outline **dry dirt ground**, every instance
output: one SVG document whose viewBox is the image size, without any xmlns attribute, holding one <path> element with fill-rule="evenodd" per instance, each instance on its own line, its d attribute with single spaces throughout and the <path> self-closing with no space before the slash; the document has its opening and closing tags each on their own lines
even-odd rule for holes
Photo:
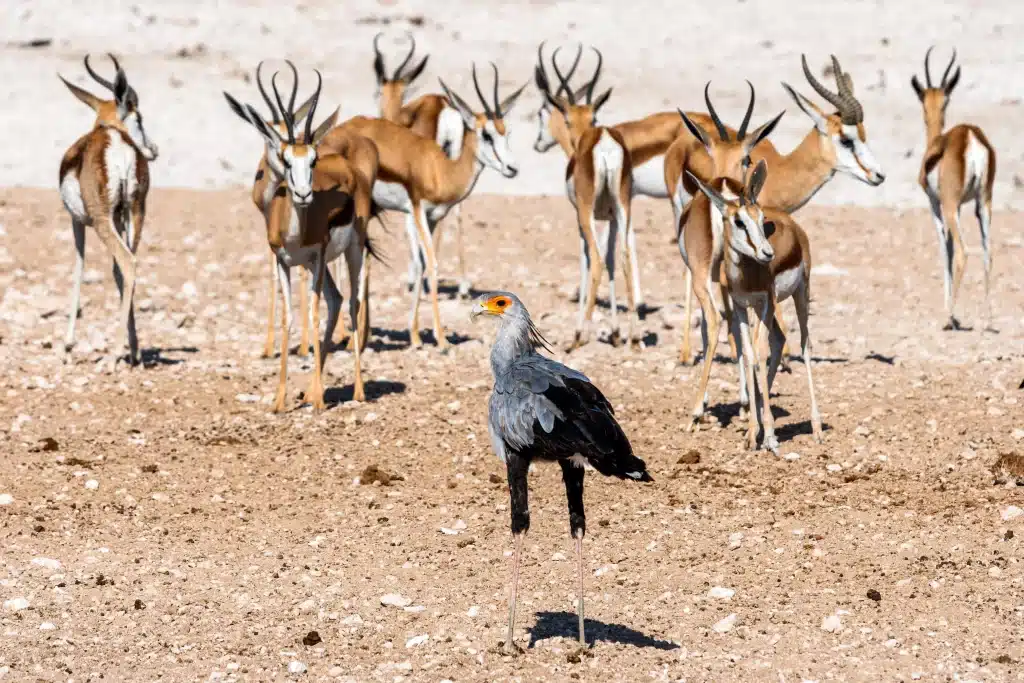
<svg viewBox="0 0 1024 683">
<path fill-rule="evenodd" d="M 588 475 L 586 497 L 590 523 L 585 545 L 587 623 L 593 656 L 570 662 L 575 636 L 575 562 L 558 468 L 541 467 L 531 475 L 532 522 L 521 579 L 518 659 L 501 656 L 511 546 L 504 472 L 486 437 L 488 327 L 470 325 L 467 305 L 446 294 L 441 313 L 456 343 L 449 355 L 407 348 L 404 233 L 398 219 L 376 232 L 390 266 L 373 265 L 373 349 L 363 357 L 369 401 L 351 403 L 351 357 L 339 351 L 328 362 L 329 409 L 318 415 L 297 402 L 310 362 L 292 357 L 291 412 L 269 414 L 278 361 L 259 358 L 264 330 L 267 267 L 261 227 L 245 192 L 154 191 L 143 241 L 137 303 L 145 367 L 110 371 L 95 363 L 115 341 L 116 296 L 106 256 L 91 233 L 78 346 L 69 365 L 59 359 L 73 252 L 68 222 L 55 191 L 0 192 L 0 368 L 0 568 L 0 680 L 386 680 L 991 681 L 1024 679 L 1024 588 L 1022 491 L 991 471 L 999 454 L 1020 454 L 1024 436 L 1024 294 L 1020 272 L 1024 215 L 999 211 L 994 218 L 996 333 L 981 332 L 980 255 L 970 251 L 961 318 L 974 330 L 943 333 L 940 273 L 932 224 L 924 211 L 813 207 L 799 214 L 816 250 L 812 326 L 817 387 L 826 426 L 824 445 L 810 440 L 805 369 L 797 360 L 777 384 L 781 455 L 745 452 L 737 420 L 735 366 L 722 358 L 711 375 L 713 420 L 695 435 L 684 432 L 697 370 L 677 365 L 682 277 L 665 205 L 636 203 L 644 288 L 657 311 L 643 322 L 647 348 L 631 352 L 596 340 L 567 359 L 603 388 L 656 481 L 647 487 Z M 464 210 L 468 256 L 476 285 L 517 291 L 550 339 L 561 348 L 570 338 L 576 307 L 568 301 L 577 278 L 577 238 L 565 198 L 476 198 Z M 441 250 L 446 273 L 454 262 L 450 239 Z M 369 467 L 385 471 L 392 481 L 371 483 Z M 600 309 L 596 336 L 607 330 L 607 309 Z M 405 608 L 381 604 L 388 594 L 400 595 Z M 977 244 L 976 228 L 964 218 L 969 244 Z"/>
</svg>

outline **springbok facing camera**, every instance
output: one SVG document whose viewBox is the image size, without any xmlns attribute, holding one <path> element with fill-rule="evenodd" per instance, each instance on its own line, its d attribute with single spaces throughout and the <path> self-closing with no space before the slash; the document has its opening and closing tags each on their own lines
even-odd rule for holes
<svg viewBox="0 0 1024 683">
<path fill-rule="evenodd" d="M 93 128 L 71 145 L 62 158 L 59 171 L 59 184 L 62 201 L 72 220 L 76 252 L 70 311 L 64 349 L 66 354 L 73 348 L 84 266 L 86 227 L 91 225 L 113 258 L 113 274 L 121 299 L 120 321 L 126 331 L 130 365 L 139 363 L 139 350 L 135 324 L 133 301 L 137 272 L 136 254 L 141 240 L 149 182 L 149 162 L 157 159 L 158 149 L 145 134 L 137 91 L 129 85 L 124 71 L 113 54 L 108 54 L 116 70 L 114 81 L 107 81 L 91 68 L 88 55 L 83 59 L 86 70 L 95 81 L 111 92 L 113 100 L 102 99 L 58 76 L 76 97 L 97 113 Z M 121 354 L 114 352 L 114 366 Z"/>
<path fill-rule="evenodd" d="M 302 266 L 311 273 L 314 364 L 306 397 L 317 411 L 325 407 L 322 373 L 343 300 L 326 265 L 344 253 L 348 262 L 354 315 L 353 325 L 355 373 L 353 399 L 365 400 L 361 371 L 362 331 L 369 285 L 368 258 L 370 254 L 367 227 L 372 210 L 360 192 L 360 171 L 341 154 L 322 153 L 317 147 L 336 122 L 337 109 L 314 130 L 312 123 L 323 81 L 317 70 L 318 84 L 312 98 L 301 141 L 295 130 L 295 104 L 298 82 L 293 64 L 287 62 L 295 75 L 288 105 L 284 105 L 277 88 L 275 74 L 271 82 L 278 108 L 285 125 L 285 134 L 268 124 L 251 105 L 243 106 L 226 92 L 225 96 L 232 110 L 262 135 L 268 147 L 266 158 L 277 188 L 269 210 L 267 225 L 268 244 L 276 255 L 283 292 L 290 291 L 290 267 Z M 287 373 L 289 320 L 284 305 L 281 320 L 281 359 L 278 388 L 273 410 L 278 413 L 285 409 Z M 319 340 L 319 304 L 321 293 L 327 298 L 328 315 L 323 344 Z"/>
<path fill-rule="evenodd" d="M 975 125 L 959 124 L 944 132 L 946 110 L 951 94 L 960 80 L 961 70 L 959 66 L 950 75 L 957 57 L 954 51 L 938 86 L 933 86 L 929 67 L 930 47 L 925 56 L 925 86 L 921 84 L 916 75 L 912 77 L 912 85 L 923 107 L 926 130 L 927 144 L 919 175 L 919 183 L 929 200 L 938 239 L 940 256 L 943 266 L 945 303 L 948 320 L 944 329 L 951 330 L 962 329 L 954 313 L 955 303 L 965 268 L 966 258 L 959 222 L 960 206 L 973 200 L 981 234 L 985 284 L 985 328 L 991 328 L 990 278 L 992 262 L 990 235 L 993 187 L 996 169 L 996 153 L 982 130 Z"/>
</svg>

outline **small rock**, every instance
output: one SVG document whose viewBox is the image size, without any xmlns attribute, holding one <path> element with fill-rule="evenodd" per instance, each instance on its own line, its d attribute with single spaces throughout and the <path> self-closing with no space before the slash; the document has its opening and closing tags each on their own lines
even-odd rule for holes
<svg viewBox="0 0 1024 683">
<path fill-rule="evenodd" d="M 989 576 L 993 578 L 1000 578 L 1002 575 L 1002 569 L 997 566 L 991 566 L 988 572 Z"/>
<path fill-rule="evenodd" d="M 499 484 L 504 482 L 504 479 L 498 475 L 494 473 L 490 473 L 488 477 L 489 482 L 493 484 Z"/>
<path fill-rule="evenodd" d="M 340 677 L 345 671 L 339 666 L 334 666 L 327 672 L 330 677 L 336 678 Z"/>
<path fill-rule="evenodd" d="M 318 632 L 314 630 L 312 630 L 305 635 L 302 639 L 303 646 L 311 647 L 323 642 Z"/>
<path fill-rule="evenodd" d="M 800 459 L 800 454 L 793 452 L 791 452 L 784 455 L 783 458 L 788 461 L 794 461 Z"/>
<path fill-rule="evenodd" d="M 867 436 L 871 434 L 871 429 L 864 425 L 860 425 L 854 429 L 854 433 L 859 436 Z"/>
<path fill-rule="evenodd" d="M 467 528 L 467 524 L 463 520 L 459 519 L 455 523 L 452 528 L 456 530 L 464 530 Z"/>
<path fill-rule="evenodd" d="M 1024 440 L 1024 429 L 1018 428 L 1013 430 L 1012 434 L 1012 438 L 1016 440 Z"/>
<path fill-rule="evenodd" d="M 836 633 L 842 630 L 843 627 L 839 616 L 835 614 L 824 618 L 821 624 L 821 629 L 831 633 Z"/>
<path fill-rule="evenodd" d="M 1024 510 L 1014 505 L 1010 505 L 1001 512 L 1001 519 L 1004 521 L 1010 521 L 1024 515 Z"/>
<path fill-rule="evenodd" d="M 885 647 L 892 649 L 897 647 L 900 645 L 900 641 L 896 639 L 889 639 L 884 643 Z"/>
<path fill-rule="evenodd" d="M 733 613 L 714 624 L 712 628 L 715 632 L 722 633 L 726 633 L 732 630 L 736 625 L 738 618 L 737 614 Z"/>
<path fill-rule="evenodd" d="M 426 643 L 429 638 L 429 634 L 421 634 L 408 639 L 406 642 L 406 648 L 410 648 L 418 646 Z"/>
<path fill-rule="evenodd" d="M 447 408 L 450 412 L 454 413 L 459 411 L 461 407 L 461 401 L 456 400 L 447 404 Z"/>
<path fill-rule="evenodd" d="M 257 403 L 261 400 L 260 396 L 253 394 L 244 393 L 240 393 L 235 396 L 237 401 L 244 403 Z"/>
<path fill-rule="evenodd" d="M 142 610 L 146 609 L 146 606 L 144 602 L 140 599 L 136 599 L 134 602 L 134 609 L 137 610 Z"/>
<path fill-rule="evenodd" d="M 728 539 L 730 548 L 735 549 L 739 548 L 744 537 L 742 532 L 735 532 L 730 534 Z"/>
<path fill-rule="evenodd" d="M 302 602 L 298 605 L 298 609 L 303 612 L 310 612 L 316 609 L 317 604 L 314 599 L 310 598 Z"/>
<path fill-rule="evenodd" d="M 566 556 L 561 552 L 557 552 L 552 555 L 552 561 L 564 561 L 566 560 Z"/>
<path fill-rule="evenodd" d="M 54 452 L 59 450 L 59 444 L 56 439 L 49 437 L 45 437 L 38 442 L 36 446 L 32 448 L 32 452 Z"/>
<path fill-rule="evenodd" d="M 708 591 L 708 598 L 727 600 L 734 596 L 736 590 L 720 586 L 715 586 Z"/>
<path fill-rule="evenodd" d="M 32 564 L 38 566 L 54 571 L 60 570 L 62 566 L 59 560 L 43 557 L 38 557 L 32 559 Z"/>
<path fill-rule="evenodd" d="M 294 660 L 289 663 L 288 668 L 288 672 L 292 674 L 300 675 L 306 673 L 307 669 L 307 665 L 300 661 Z"/>
<path fill-rule="evenodd" d="M 826 466 L 827 471 L 832 472 L 838 472 L 842 470 L 842 465 L 833 463 Z"/>
<path fill-rule="evenodd" d="M 382 605 L 400 608 L 404 608 L 411 605 L 412 601 L 410 598 L 397 594 L 387 594 L 381 597 L 380 601 Z"/>
<path fill-rule="evenodd" d="M 479 615 L 480 610 L 479 606 L 473 605 L 475 606 L 471 606 L 467 612 L 467 616 L 474 618 Z"/>
<path fill-rule="evenodd" d="M 2 493 L 0 496 L 0 505 L 4 506 L 9 505 L 13 503 L 14 499 L 12 495 L 7 493 Z"/>
<path fill-rule="evenodd" d="M 16 598 L 10 599 L 4 602 L 4 609 L 11 611 L 20 611 L 29 608 L 29 603 L 27 599 L 23 597 L 18 597 Z"/>
<path fill-rule="evenodd" d="M 343 619 L 341 623 L 344 625 L 348 625 L 357 626 L 362 624 L 363 622 L 362 618 L 357 614 L 353 614 Z"/>
<path fill-rule="evenodd" d="M 56 629 L 56 627 L 53 623 L 49 622 L 44 622 L 39 625 L 39 630 L 47 631 Z"/>
<path fill-rule="evenodd" d="M 676 464 L 699 464 L 701 460 L 700 453 L 696 450 L 692 449 L 681 455 Z"/>
<path fill-rule="evenodd" d="M 85 488 L 90 490 L 94 490 L 98 489 L 99 485 L 98 481 L 94 479 L 90 479 L 85 482 Z"/>
<path fill-rule="evenodd" d="M 867 597 L 873 601 L 877 602 L 881 601 L 882 597 L 879 591 L 875 589 L 871 589 L 867 591 Z"/>
</svg>

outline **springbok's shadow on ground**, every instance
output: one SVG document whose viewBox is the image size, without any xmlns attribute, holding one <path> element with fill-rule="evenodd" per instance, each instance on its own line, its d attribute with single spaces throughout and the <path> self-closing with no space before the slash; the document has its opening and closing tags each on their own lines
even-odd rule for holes
<svg viewBox="0 0 1024 683">
<path fill-rule="evenodd" d="M 377 352 L 404 350 L 411 346 L 409 330 L 395 330 L 380 328 L 373 328 L 371 339 L 367 345 Z M 447 341 L 453 346 L 457 346 L 475 338 L 455 332 L 449 332 L 446 336 Z M 424 347 L 436 346 L 436 340 L 432 330 L 425 330 L 420 333 Z"/>
<path fill-rule="evenodd" d="M 186 361 L 182 358 L 174 358 L 166 357 L 165 354 L 195 354 L 199 352 L 197 347 L 187 346 L 189 347 L 155 348 L 143 349 L 140 354 L 142 365 L 147 368 L 159 365 L 163 365 L 167 366 L 180 364 Z"/>
<path fill-rule="evenodd" d="M 401 382 L 371 380 L 363 383 L 367 401 L 373 401 L 387 395 L 405 393 L 407 386 Z M 324 393 L 324 400 L 328 407 L 353 400 L 354 387 L 350 385 L 326 389 Z"/>
<path fill-rule="evenodd" d="M 585 632 L 588 645 L 592 645 L 598 641 L 635 646 L 639 648 L 651 648 L 661 650 L 679 649 L 679 645 L 672 642 L 655 638 L 622 624 L 607 624 L 591 619 L 585 619 Z M 574 613 L 562 612 L 538 612 L 536 624 L 530 629 L 530 639 L 528 647 L 533 648 L 540 641 L 548 638 L 561 637 L 575 640 L 578 636 L 578 616 Z"/>
<path fill-rule="evenodd" d="M 662 306 L 653 306 L 645 302 L 637 308 L 637 312 L 638 316 L 641 321 L 645 320 L 648 315 L 655 313 L 661 310 Z M 606 310 L 611 310 L 610 299 L 598 297 L 596 300 L 596 307 Z M 619 302 L 617 296 L 617 310 L 621 313 L 628 313 L 628 306 Z M 579 296 L 577 291 L 569 299 L 570 303 L 579 304 Z M 621 301 L 627 301 L 624 297 Z"/>
</svg>

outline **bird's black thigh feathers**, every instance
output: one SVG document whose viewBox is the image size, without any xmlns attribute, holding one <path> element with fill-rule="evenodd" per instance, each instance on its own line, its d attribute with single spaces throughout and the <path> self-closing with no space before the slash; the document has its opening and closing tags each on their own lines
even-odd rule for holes
<svg viewBox="0 0 1024 683">
<path fill-rule="evenodd" d="M 527 475 L 530 462 L 529 458 L 523 457 L 513 452 L 509 452 L 507 458 L 507 477 L 510 495 L 511 523 L 511 530 L 513 534 L 525 533 L 529 529 L 530 521 L 528 502 L 528 488 Z"/>
<path fill-rule="evenodd" d="M 560 464 L 562 469 L 568 504 L 571 536 L 581 538 L 585 535 L 586 524 L 583 498 L 584 478 L 584 469 L 568 461 L 562 460 Z"/>
</svg>

